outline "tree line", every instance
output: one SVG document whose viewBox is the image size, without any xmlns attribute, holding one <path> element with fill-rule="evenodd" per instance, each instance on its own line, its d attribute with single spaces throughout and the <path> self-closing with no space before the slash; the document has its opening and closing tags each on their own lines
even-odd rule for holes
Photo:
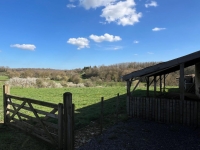
<svg viewBox="0 0 200 150">
<path fill-rule="evenodd" d="M 40 78 L 66 82 L 72 82 L 76 84 L 83 82 L 85 82 L 89 84 L 93 84 L 94 83 L 99 84 L 103 82 L 122 82 L 122 76 L 132 72 L 135 71 L 148 67 L 162 62 L 129 62 L 127 63 L 122 63 L 106 66 L 103 65 L 99 66 L 92 66 L 94 67 L 88 66 L 83 68 L 79 68 L 70 70 L 46 69 L 47 68 L 18 68 L 0 67 L 0 74 L 4 73 L 6 75 L 10 78 L 16 77 L 23 78 Z M 179 73 L 177 70 L 176 72 L 170 73 L 166 79 L 166 84 L 169 85 L 177 85 L 177 82 L 176 77 L 179 77 Z M 185 74 L 193 74 L 194 72 L 194 66 L 190 66 L 192 67 L 185 68 Z"/>
</svg>

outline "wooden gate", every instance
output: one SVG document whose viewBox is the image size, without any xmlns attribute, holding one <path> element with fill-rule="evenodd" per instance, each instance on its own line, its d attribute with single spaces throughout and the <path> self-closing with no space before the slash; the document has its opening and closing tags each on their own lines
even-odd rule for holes
<svg viewBox="0 0 200 150">
<path fill-rule="evenodd" d="M 52 145 L 56 148 L 61 149 L 66 149 L 70 150 L 73 149 L 74 145 L 74 104 L 72 104 L 72 93 L 67 92 L 63 94 L 63 103 L 56 104 L 37 100 L 10 95 L 10 89 L 8 85 L 3 85 L 4 105 L 4 124 L 20 129 L 28 134 L 46 142 Z"/>
</svg>

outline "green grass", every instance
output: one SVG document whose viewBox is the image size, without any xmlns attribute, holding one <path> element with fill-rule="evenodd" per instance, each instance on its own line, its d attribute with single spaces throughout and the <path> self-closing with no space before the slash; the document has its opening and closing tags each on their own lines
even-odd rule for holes
<svg viewBox="0 0 200 150">
<path fill-rule="evenodd" d="M 9 79 L 8 76 L 1 76 L 0 74 L 0 80 L 8 80 Z"/>
<path fill-rule="evenodd" d="M 16 88 L 11 88 L 10 93 L 11 91 L 11 95 L 16 95 L 21 97 L 25 97 L 39 100 L 53 103 L 57 104 L 59 103 L 63 103 L 63 93 L 67 92 L 71 92 L 72 94 L 72 100 L 75 105 L 75 120 L 76 128 L 79 128 L 84 126 L 88 124 L 90 121 L 98 119 L 100 114 L 100 103 L 101 97 L 104 97 L 105 102 L 104 107 L 104 114 L 106 115 L 111 114 L 115 111 L 116 97 L 118 92 L 120 95 L 120 108 L 121 106 L 125 112 L 125 107 L 126 95 L 125 97 L 126 91 L 126 87 L 118 86 L 114 86 L 112 87 L 99 87 L 77 88 L 20 88 L 14 87 Z M 4 120 L 3 119 L 3 104 L 2 87 L 3 83 L 0 83 L 0 88 L 1 90 L 0 95 L 1 99 L 0 106 L 0 121 Z M 140 87 L 132 94 L 135 96 L 145 96 L 146 94 L 146 88 L 144 87 Z M 172 91 L 174 92 L 177 91 L 177 87 L 167 87 L 165 92 Z M 153 95 L 153 87 L 150 87 L 150 95 Z M 45 110 L 49 112 L 49 109 Z M 36 108 L 40 108 L 39 106 Z"/>
<path fill-rule="evenodd" d="M 104 97 L 104 115 L 108 115 L 108 117 L 104 118 L 104 122 L 107 126 L 112 120 L 112 114 L 114 114 L 116 103 L 116 97 L 118 92 L 120 95 L 120 103 L 119 107 L 121 115 L 119 116 L 121 120 L 128 117 L 124 115 L 126 112 L 126 86 L 114 86 L 112 87 L 99 87 L 77 88 L 38 88 L 40 89 L 34 88 L 19 88 L 15 87 L 10 89 L 10 94 L 34 99 L 53 103 L 57 104 L 63 102 L 63 93 L 68 92 L 72 93 L 72 100 L 75 105 L 75 129 L 79 129 L 89 124 L 91 121 L 98 120 L 100 116 L 100 106 L 101 97 Z M 0 81 L 0 95 L 1 99 L 0 106 L 0 147 L 7 150 L 8 149 L 12 150 L 19 149 L 31 149 L 29 150 L 36 149 L 47 150 L 51 148 L 42 144 L 34 139 L 20 132 L 15 130 L 11 130 L 3 127 L 1 122 L 3 121 L 3 96 L 2 87 L 4 82 Z M 146 89 L 143 85 L 134 91 L 133 95 L 138 96 L 145 96 L 146 92 Z M 177 91 L 177 87 L 167 87 L 165 91 L 173 91 L 173 92 Z M 154 95 L 153 94 L 153 87 L 150 87 L 150 94 Z M 37 106 L 38 109 L 42 106 Z M 46 108 L 45 109 L 46 111 L 50 111 Z M 12 135 L 18 136 L 16 137 Z M 43 109 L 44 111 L 44 106 Z"/>
<path fill-rule="evenodd" d="M 125 100 L 126 100 L 125 96 L 126 88 L 124 87 L 90 87 L 88 88 L 38 88 L 40 89 L 34 88 L 11 88 L 10 92 L 12 96 L 13 95 L 16 95 L 21 97 L 25 97 L 34 99 L 53 103 L 57 104 L 63 102 L 63 93 L 67 92 L 71 92 L 72 94 L 72 100 L 75 105 L 75 119 L 76 127 L 79 128 L 84 126 L 88 124 L 90 121 L 98 119 L 100 114 L 100 103 L 101 97 L 104 97 L 105 103 L 105 112 L 104 110 L 105 115 L 106 115 L 113 112 L 115 107 L 114 106 L 116 99 L 117 93 L 121 94 L 120 101 L 124 108 L 125 106 Z M 2 93 L 1 91 L 0 96 L 1 98 L 2 96 L 2 101 L 0 104 L 0 119 L 2 122 L 3 118 L 3 107 L 2 109 L 3 101 Z M 1 88 L 2 90 L 2 85 Z"/>
</svg>

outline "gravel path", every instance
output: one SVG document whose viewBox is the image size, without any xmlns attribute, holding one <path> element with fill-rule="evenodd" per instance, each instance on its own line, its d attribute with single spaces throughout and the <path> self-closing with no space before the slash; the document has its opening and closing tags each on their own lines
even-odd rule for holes
<svg viewBox="0 0 200 150">
<path fill-rule="evenodd" d="M 164 124 L 158 123 L 151 121 L 146 121 L 133 118 L 125 122 L 121 122 L 117 124 L 103 132 L 103 135 L 97 136 L 92 139 L 87 143 L 79 148 L 78 150 L 161 150 L 159 149 L 166 150 L 200 150 L 200 128 L 196 129 L 175 124 L 176 125 L 168 124 Z"/>
</svg>

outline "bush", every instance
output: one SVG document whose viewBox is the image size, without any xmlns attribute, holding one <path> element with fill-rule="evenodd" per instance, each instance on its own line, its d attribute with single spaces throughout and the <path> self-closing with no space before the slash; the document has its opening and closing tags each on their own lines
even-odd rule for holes
<svg viewBox="0 0 200 150">
<path fill-rule="evenodd" d="M 81 82 L 81 79 L 79 75 L 78 74 L 74 74 L 76 75 L 71 76 L 69 80 L 69 81 L 74 83 L 77 84 Z"/>
<path fill-rule="evenodd" d="M 39 88 L 41 88 L 45 86 L 42 80 L 43 79 L 37 79 L 36 82 L 36 86 Z"/>
<path fill-rule="evenodd" d="M 67 87 L 84 87 L 84 84 L 83 83 L 75 84 L 72 82 L 67 82 Z"/>
<path fill-rule="evenodd" d="M 62 80 L 60 84 L 64 87 L 68 87 L 68 82 L 64 81 L 63 82 Z"/>
<path fill-rule="evenodd" d="M 89 87 L 93 87 L 94 86 L 91 80 L 87 80 L 84 84 L 84 86 Z"/>
<path fill-rule="evenodd" d="M 53 81 L 47 79 L 43 79 L 39 78 L 40 79 L 34 78 L 11 78 L 10 80 L 5 83 L 11 85 L 9 86 L 24 87 L 30 87 L 45 88 L 60 88 L 63 86 L 59 83 L 57 83 Z"/>
<path fill-rule="evenodd" d="M 10 79 L 8 79 L 10 80 L 5 83 L 8 84 L 11 86 L 24 87 L 35 87 L 36 83 L 36 78 L 21 78 L 15 77 Z"/>
</svg>

